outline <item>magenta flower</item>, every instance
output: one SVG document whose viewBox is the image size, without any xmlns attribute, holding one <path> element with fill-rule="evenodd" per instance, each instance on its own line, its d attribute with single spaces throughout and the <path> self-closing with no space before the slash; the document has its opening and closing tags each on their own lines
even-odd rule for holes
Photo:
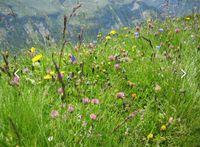
<svg viewBox="0 0 200 147">
<path fill-rule="evenodd" d="M 57 118 L 59 117 L 59 112 L 56 110 L 52 110 L 50 114 L 51 118 L 54 118 L 52 119 Z"/>
<path fill-rule="evenodd" d="M 126 96 L 125 95 L 124 92 L 119 92 L 116 94 L 117 98 L 122 99 Z"/>
<path fill-rule="evenodd" d="M 19 76 L 15 75 L 13 79 L 14 80 L 11 80 L 10 84 L 14 86 L 19 86 L 20 78 Z"/>
<path fill-rule="evenodd" d="M 121 68 L 120 64 L 115 64 L 114 66 L 116 70 L 119 70 Z"/>
<path fill-rule="evenodd" d="M 97 117 L 96 114 L 91 114 L 90 117 L 92 120 L 96 120 Z"/>
<path fill-rule="evenodd" d="M 91 103 L 97 105 L 99 104 L 99 100 L 95 98 L 93 99 L 92 99 Z"/>
<path fill-rule="evenodd" d="M 72 111 L 73 113 L 75 109 L 73 105 L 68 105 L 68 112 L 72 113 Z"/>
<path fill-rule="evenodd" d="M 90 99 L 88 98 L 83 98 L 82 101 L 83 104 L 89 104 L 90 103 Z"/>
<path fill-rule="evenodd" d="M 114 61 L 115 60 L 115 56 L 113 55 L 111 55 L 108 57 L 110 61 Z"/>
<path fill-rule="evenodd" d="M 181 30 L 178 28 L 176 28 L 175 31 L 177 33 L 179 33 Z"/>
<path fill-rule="evenodd" d="M 64 91 L 63 88 L 59 88 L 58 91 L 58 93 L 62 95 Z"/>
</svg>

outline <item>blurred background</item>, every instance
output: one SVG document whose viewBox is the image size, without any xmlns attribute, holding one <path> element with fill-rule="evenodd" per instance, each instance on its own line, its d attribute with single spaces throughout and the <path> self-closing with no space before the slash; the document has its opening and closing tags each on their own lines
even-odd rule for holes
<svg viewBox="0 0 200 147">
<path fill-rule="evenodd" d="M 75 43 L 82 28 L 84 34 L 84 41 L 95 40 L 97 35 L 99 32 L 106 33 L 112 29 L 117 29 L 124 26 L 131 26 L 142 23 L 148 19 L 165 19 L 168 17 L 174 17 L 186 15 L 191 15 L 199 12 L 200 4 L 200 0 L 78 0 L 9 0 L 0 0 L 0 50 L 17 50 L 35 45 L 41 44 L 46 45 L 48 38 L 53 43 L 57 43 L 62 36 L 63 24 L 63 19 L 64 15 L 69 16 L 73 10 L 78 4 L 82 7 L 78 9 L 75 14 L 70 20 L 67 28 L 68 30 L 68 36 L 70 41 Z"/>
</svg>

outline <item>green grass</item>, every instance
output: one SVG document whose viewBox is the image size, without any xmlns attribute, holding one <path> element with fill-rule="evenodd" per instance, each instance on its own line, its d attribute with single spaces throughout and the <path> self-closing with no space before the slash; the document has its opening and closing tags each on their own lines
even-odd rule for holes
<svg viewBox="0 0 200 147">
<path fill-rule="evenodd" d="M 200 40 L 198 33 L 192 29 L 184 31 L 184 28 L 193 26 L 193 21 L 177 20 L 170 20 L 163 23 L 159 22 L 154 22 L 154 29 L 149 29 L 146 23 L 141 29 L 140 35 L 152 40 L 153 48 L 143 39 L 134 37 L 135 28 L 129 28 L 128 30 L 120 29 L 116 35 L 111 36 L 111 40 L 105 41 L 103 36 L 98 42 L 96 48 L 91 49 L 87 47 L 88 45 L 83 44 L 77 53 L 72 47 L 66 46 L 60 70 L 65 72 L 63 80 L 66 85 L 66 101 L 62 105 L 61 96 L 57 91 L 61 86 L 54 74 L 55 80 L 43 80 L 47 70 L 55 71 L 51 56 L 53 52 L 59 53 L 58 47 L 50 47 L 46 50 L 37 48 L 35 54 L 43 54 L 40 65 L 32 69 L 32 57 L 28 50 L 24 50 L 16 59 L 9 57 L 10 69 L 10 73 L 19 69 L 20 82 L 19 86 L 13 86 L 9 85 L 10 78 L 2 72 L 0 78 L 0 145 L 3 146 L 109 146 L 196 146 L 200 145 L 200 139 L 199 135 L 200 125 L 200 90 L 200 70 L 199 65 L 200 57 L 200 53 L 197 47 Z M 125 51 L 128 55 L 129 61 L 109 61 L 108 56 L 120 54 L 120 60 Z M 85 97 L 99 99 L 100 105 L 87 104 L 87 106 L 80 101 Z M 69 57 L 70 52 L 77 58 L 78 64 L 74 64 L 68 63 Z M 49 116 L 52 110 L 57 110 L 60 114 L 58 118 L 53 119 Z M 119 92 L 125 92 L 125 99 L 119 99 L 115 95 Z M 70 113 L 66 110 L 69 104 L 74 105 L 75 111 Z M 165 31 L 158 36 L 153 35 L 160 27 Z M 84 63 L 84 76 L 80 76 L 81 71 L 80 66 L 81 61 Z M 97 115 L 97 120 L 91 120 L 89 115 L 93 113 Z M 69 73 L 74 71 L 74 78 L 67 80 Z M 113 67 L 117 62 L 121 67 L 118 71 Z M 136 115 L 124 121 L 133 111 Z M 174 33 L 177 26 L 181 29 L 181 33 Z M 136 87 L 131 87 L 128 83 L 128 81 L 135 83 Z M 156 84 L 161 87 L 161 91 L 155 91 Z M 161 131 L 160 129 L 162 125 L 166 125 L 166 131 Z M 29 68 L 28 74 L 22 71 L 25 67 Z M 188 73 L 182 78 L 182 73 L 181 69 Z M 159 50 L 155 48 L 162 42 L 163 44 Z M 153 138 L 149 139 L 146 137 L 152 132 Z M 194 35 L 195 40 L 193 43 L 190 35 Z M 53 136 L 53 141 L 48 140 L 49 136 Z M 133 93 L 137 94 L 136 98 L 132 98 Z M 168 122 L 170 118 L 174 118 L 172 122 Z M 56 57 L 58 63 L 59 56 Z M 94 72 L 91 70 L 94 66 Z"/>
</svg>

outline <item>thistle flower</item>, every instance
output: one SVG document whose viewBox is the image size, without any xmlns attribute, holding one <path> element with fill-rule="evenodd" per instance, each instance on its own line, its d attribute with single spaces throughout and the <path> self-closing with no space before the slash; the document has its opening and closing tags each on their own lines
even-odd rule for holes
<svg viewBox="0 0 200 147">
<path fill-rule="evenodd" d="M 96 120 L 97 117 L 96 114 L 91 114 L 90 117 L 92 120 Z"/>
<path fill-rule="evenodd" d="M 111 55 L 108 57 L 110 61 L 114 61 L 115 60 L 115 56 L 113 55 Z"/>
<path fill-rule="evenodd" d="M 120 64 L 115 64 L 114 66 L 116 70 L 119 70 L 121 68 Z"/>
<path fill-rule="evenodd" d="M 74 113 L 74 109 L 75 110 L 73 105 L 68 105 L 68 112 L 72 113 L 73 111 Z"/>
<path fill-rule="evenodd" d="M 177 33 L 179 33 L 181 30 L 178 28 L 176 28 L 175 31 Z"/>
<path fill-rule="evenodd" d="M 63 88 L 59 88 L 58 91 L 58 93 L 62 95 L 64 91 Z"/>
<path fill-rule="evenodd" d="M 161 88 L 157 83 L 155 87 L 156 88 L 154 88 L 156 92 L 158 92 L 162 89 Z"/>
<path fill-rule="evenodd" d="M 118 92 L 116 95 L 117 98 L 122 99 L 126 96 L 125 95 L 124 92 Z"/>
<path fill-rule="evenodd" d="M 83 98 L 82 101 L 83 104 L 89 104 L 90 103 L 90 99 L 88 98 Z"/>
<path fill-rule="evenodd" d="M 52 119 L 57 118 L 59 117 L 59 112 L 56 110 L 52 110 L 50 114 L 51 118 L 54 118 Z"/>
<path fill-rule="evenodd" d="M 91 103 L 97 105 L 99 104 L 99 100 L 95 98 L 93 99 L 92 99 Z"/>
</svg>

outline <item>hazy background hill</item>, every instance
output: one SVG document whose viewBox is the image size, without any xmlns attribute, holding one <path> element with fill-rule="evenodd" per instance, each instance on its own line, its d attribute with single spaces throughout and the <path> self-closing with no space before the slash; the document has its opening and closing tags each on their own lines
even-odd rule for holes
<svg viewBox="0 0 200 147">
<path fill-rule="evenodd" d="M 46 43 L 45 38 L 47 34 L 50 36 L 50 40 L 54 42 L 58 41 L 61 35 L 62 30 L 63 26 L 63 18 L 64 14 L 69 15 L 72 10 L 74 5 L 78 2 L 82 4 L 82 7 L 77 11 L 77 15 L 70 22 L 69 26 L 70 34 L 69 34 L 72 41 L 75 42 L 77 38 L 78 33 L 80 32 L 80 28 L 84 28 L 84 35 L 86 39 L 94 39 L 98 32 L 106 32 L 112 28 L 118 28 L 124 26 L 128 26 L 136 24 L 141 22 L 149 18 L 162 18 L 165 16 L 166 6 L 165 0 L 79 0 L 42 0 L 38 1 L 34 0 L 0 0 L 0 49 L 18 49 L 37 44 L 41 41 L 44 45 Z M 193 6 L 200 7 L 200 0 L 169 0 L 169 14 L 173 16 L 176 15 L 184 15 L 191 14 Z"/>
</svg>

